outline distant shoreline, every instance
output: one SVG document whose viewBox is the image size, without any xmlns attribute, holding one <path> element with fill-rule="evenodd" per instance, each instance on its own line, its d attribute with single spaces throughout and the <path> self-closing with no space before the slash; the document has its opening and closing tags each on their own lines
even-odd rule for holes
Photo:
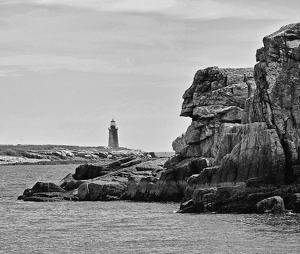
<svg viewBox="0 0 300 254">
<path fill-rule="evenodd" d="M 57 145 L 0 145 L 0 166 L 7 165 L 49 165 L 72 164 L 99 163 L 111 159 L 115 159 L 119 157 L 130 156 L 140 156 L 163 157 L 169 157 L 175 154 L 174 152 L 145 152 L 139 149 L 132 149 L 120 147 L 121 148 L 114 149 L 110 147 L 101 146 L 97 147 L 83 146 Z"/>
</svg>

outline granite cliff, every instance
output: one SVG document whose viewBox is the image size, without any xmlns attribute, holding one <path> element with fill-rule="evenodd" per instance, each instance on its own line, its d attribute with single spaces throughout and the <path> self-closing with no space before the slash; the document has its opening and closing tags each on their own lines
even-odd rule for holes
<svg viewBox="0 0 300 254">
<path fill-rule="evenodd" d="M 192 117 L 192 124 L 188 127 L 187 132 L 173 143 L 176 153 L 185 158 L 212 157 L 212 166 L 203 169 L 200 173 L 189 178 L 185 194 L 185 202 L 181 206 L 181 211 L 255 212 L 257 202 L 265 198 L 269 198 L 276 194 L 283 198 L 285 205 L 293 210 L 296 204 L 290 205 L 290 200 L 297 200 L 300 180 L 299 141 L 300 113 L 299 109 L 300 69 L 300 24 L 292 24 L 281 28 L 276 32 L 263 38 L 264 47 L 257 50 L 256 58 L 258 63 L 255 65 L 253 75 L 251 69 L 220 69 L 213 67 L 198 71 L 195 76 L 193 84 L 183 95 L 183 102 L 181 116 Z M 220 78 L 225 76 L 220 86 Z"/>
</svg>

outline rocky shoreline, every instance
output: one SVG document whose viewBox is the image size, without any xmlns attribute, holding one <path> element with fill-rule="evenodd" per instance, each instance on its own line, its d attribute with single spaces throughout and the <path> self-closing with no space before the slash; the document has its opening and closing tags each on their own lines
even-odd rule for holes
<svg viewBox="0 0 300 254">
<path fill-rule="evenodd" d="M 131 156 L 139 156 L 141 157 L 146 156 L 155 157 L 155 154 L 152 152 L 144 152 L 138 149 L 134 149 L 122 148 L 114 149 L 110 147 L 84 147 L 74 146 L 40 145 L 0 145 L 0 165 L 19 165 L 28 164 L 26 165 L 35 164 L 49 165 L 66 164 L 75 164 L 104 162 L 108 159 L 114 159 L 122 157 Z"/>
<path fill-rule="evenodd" d="M 300 212 L 300 23 L 285 26 L 263 39 L 264 48 L 258 49 L 256 55 L 257 63 L 254 68 L 223 69 L 216 67 L 210 67 L 198 71 L 195 75 L 193 84 L 184 92 L 181 116 L 190 117 L 192 121 L 186 132 L 173 142 L 173 148 L 176 154 L 171 159 L 142 158 L 138 156 L 125 158 L 103 163 L 82 165 L 77 168 L 75 174 L 67 176 L 62 182 L 56 185 L 49 183 L 39 183 L 19 197 L 26 201 L 89 200 L 94 201 L 101 200 L 170 201 L 181 202 L 179 212 L 186 213 L 216 212 L 221 213 L 269 213 Z"/>
</svg>

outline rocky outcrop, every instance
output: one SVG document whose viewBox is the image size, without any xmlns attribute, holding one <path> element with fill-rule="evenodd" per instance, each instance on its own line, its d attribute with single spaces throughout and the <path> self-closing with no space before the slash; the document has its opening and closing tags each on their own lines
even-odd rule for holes
<svg viewBox="0 0 300 254">
<path fill-rule="evenodd" d="M 250 84 L 254 85 L 253 76 L 253 68 L 227 69 L 220 69 L 217 67 L 210 67 L 203 70 L 199 70 L 195 75 L 192 86 L 184 93 L 183 97 L 184 101 L 182 107 L 181 116 L 195 117 L 202 118 L 204 122 L 213 118 L 217 118 L 221 120 L 229 119 L 231 121 L 240 121 L 239 110 L 245 107 L 244 106 L 245 99 L 249 97 Z"/>
<path fill-rule="evenodd" d="M 71 201 L 76 201 L 80 199 L 76 196 L 76 191 L 71 191 L 69 192 L 57 185 L 53 183 L 49 182 L 38 182 L 30 189 L 25 189 L 23 195 L 19 196 L 18 199 L 26 201 L 43 202 L 64 201 L 66 200 Z"/>
<path fill-rule="evenodd" d="M 18 198 L 27 201 L 32 201 L 41 202 L 70 200 L 89 201 L 107 201 L 124 199 L 153 201 L 156 200 L 170 200 L 163 197 L 164 193 L 160 192 L 149 199 L 146 195 L 138 197 L 140 191 L 149 192 L 148 186 L 143 185 L 149 178 L 159 180 L 165 163 L 168 158 L 158 158 L 158 159 L 147 157 L 143 158 L 125 157 L 117 160 L 108 160 L 102 163 L 90 164 L 84 164 L 77 167 L 74 174 L 69 174 L 64 178 L 57 185 L 53 183 L 41 182 L 36 183 L 31 189 L 26 189 L 23 194 Z M 131 183 L 131 179 L 139 179 L 139 185 L 137 192 L 132 192 Z M 172 199 L 174 195 L 171 192 L 168 198 Z M 159 190 L 158 185 L 155 189 Z M 181 198 L 184 196 L 181 193 Z"/>
<path fill-rule="evenodd" d="M 290 183 L 295 180 L 294 170 L 296 165 L 299 165 L 300 129 L 300 64 L 300 23 L 285 26 L 281 28 L 276 32 L 263 38 L 264 47 L 257 50 L 256 58 L 258 62 L 255 66 L 254 73 L 257 86 L 256 92 L 249 100 L 249 104 L 247 109 L 249 117 L 247 122 L 266 122 L 269 129 L 275 129 L 279 137 L 285 152 L 287 164 L 286 181 Z"/>
<path fill-rule="evenodd" d="M 80 200 L 85 201 L 104 201 L 119 200 L 121 196 L 124 192 L 127 181 L 127 177 L 109 177 L 111 178 L 99 179 L 95 179 L 89 183 L 85 183 L 80 185 L 78 189 L 78 196 Z"/>
<path fill-rule="evenodd" d="M 293 24 L 284 27 L 263 39 L 264 47 L 258 50 L 256 56 L 258 62 L 255 66 L 254 71 L 250 69 L 220 69 L 216 67 L 207 68 L 196 73 L 193 84 L 184 94 L 181 116 L 192 117 L 192 122 L 185 134 L 173 142 L 187 145 L 182 147 L 177 144 L 175 152 L 183 158 L 190 158 L 208 157 L 213 158 L 212 166 L 204 168 L 197 174 L 191 176 L 188 180 L 181 211 L 197 212 L 206 211 L 233 212 L 260 212 L 264 210 L 262 203 L 256 208 L 256 204 L 263 199 L 268 198 L 265 202 L 271 208 L 266 210 L 273 210 L 270 197 L 278 195 L 288 204 L 290 199 L 294 205 L 289 205 L 295 212 L 297 205 L 298 195 L 282 191 L 279 186 L 286 184 L 296 184 L 300 182 L 299 174 L 300 162 L 299 154 L 300 102 L 300 24 Z M 237 197 L 236 193 L 242 194 Z"/>
<path fill-rule="evenodd" d="M 182 107 L 181 116 L 192 117 L 192 122 L 186 132 L 181 138 L 180 144 L 185 144 L 182 140 L 184 138 L 186 145 L 179 150 L 174 151 L 180 153 L 182 157 L 217 157 L 219 140 L 222 136 L 222 130 L 226 132 L 226 128 L 223 123 L 230 123 L 233 125 L 236 123 L 241 123 L 244 110 L 244 103 L 251 93 L 251 87 L 254 87 L 253 72 L 253 68 L 235 69 L 220 69 L 217 67 L 211 67 L 203 70 L 199 70 L 195 75 L 193 84 L 183 95 L 184 101 Z"/>
<path fill-rule="evenodd" d="M 187 184 L 187 179 L 191 176 L 200 172 L 204 168 L 210 165 L 211 160 L 206 158 L 187 158 L 177 163 L 175 167 L 172 167 L 173 163 L 170 161 L 165 162 L 165 168 L 161 168 L 159 172 L 153 168 L 151 175 L 145 176 L 137 175 L 133 175 L 129 178 L 127 187 L 124 194 L 123 198 L 132 200 L 155 201 L 180 201 L 184 197 Z"/>
</svg>

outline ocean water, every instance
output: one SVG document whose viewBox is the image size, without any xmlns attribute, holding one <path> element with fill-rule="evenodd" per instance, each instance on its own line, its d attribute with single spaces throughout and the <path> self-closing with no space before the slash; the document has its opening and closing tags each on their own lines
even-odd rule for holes
<svg viewBox="0 0 300 254">
<path fill-rule="evenodd" d="M 17 198 L 25 188 L 30 188 L 38 181 L 49 181 L 57 182 L 69 173 L 74 173 L 76 165 L 69 165 L 43 166 L 39 165 L 31 166 L 0 166 L 0 253 L 164 253 L 296 253 L 300 253 L 300 215 L 284 215 L 280 216 L 268 215 L 201 214 L 178 214 L 173 212 L 179 207 L 177 203 L 153 203 L 120 201 L 108 202 L 79 202 L 39 203 L 18 201 Z"/>
</svg>

